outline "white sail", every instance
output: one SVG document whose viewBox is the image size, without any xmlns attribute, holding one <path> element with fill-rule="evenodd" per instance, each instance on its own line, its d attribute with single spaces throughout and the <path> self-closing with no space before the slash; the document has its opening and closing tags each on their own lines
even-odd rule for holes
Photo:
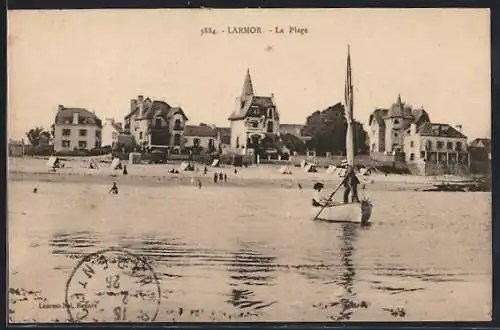
<svg viewBox="0 0 500 330">
<path fill-rule="evenodd" d="M 346 78 L 345 89 L 345 116 L 347 121 L 346 144 L 346 155 L 347 161 L 350 166 L 354 166 L 354 143 L 353 114 L 353 95 L 352 74 L 350 52 L 349 46 L 348 45 L 347 66 Z"/>
</svg>

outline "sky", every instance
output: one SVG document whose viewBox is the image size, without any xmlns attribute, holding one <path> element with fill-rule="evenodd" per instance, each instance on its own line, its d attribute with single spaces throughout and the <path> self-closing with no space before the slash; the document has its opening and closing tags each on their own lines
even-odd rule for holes
<svg viewBox="0 0 500 330">
<path fill-rule="evenodd" d="M 294 10 L 290 9 L 238 10 L 195 9 L 191 10 L 94 10 L 8 11 L 8 137 L 16 139 L 23 138 L 26 131 L 36 126 L 50 127 L 60 104 L 69 107 L 82 107 L 94 111 L 101 119 L 112 117 L 121 122 L 130 109 L 130 99 L 141 95 L 182 107 L 192 126 L 203 122 L 229 128 L 228 117 L 234 109 L 235 100 L 241 93 L 246 69 L 250 70 L 256 94 L 265 96 L 274 93 L 282 124 L 304 124 L 307 116 L 313 112 L 343 101 L 347 50 L 350 44 L 354 89 L 354 117 L 367 127 L 369 115 L 376 108 L 389 108 L 400 94 L 403 101 L 415 107 L 425 107 L 432 122 L 463 126 L 463 132 L 471 139 L 491 136 L 490 22 L 488 9 L 324 9 Z M 260 26 L 265 33 L 257 35 L 227 34 L 228 27 Z M 277 34 L 267 31 L 281 26 L 286 32 L 293 26 L 308 29 L 306 34 Z M 220 32 L 214 35 L 200 35 L 205 26 Z"/>
</svg>

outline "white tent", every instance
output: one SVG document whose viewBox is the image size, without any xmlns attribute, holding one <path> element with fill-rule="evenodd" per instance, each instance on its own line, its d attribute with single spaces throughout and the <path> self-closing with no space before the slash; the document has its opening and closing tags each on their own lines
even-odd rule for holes
<svg viewBox="0 0 500 330">
<path fill-rule="evenodd" d="M 121 167 L 121 162 L 119 158 L 115 158 L 112 160 L 111 167 L 113 169 L 117 169 Z"/>
<path fill-rule="evenodd" d="M 360 174 L 364 176 L 368 176 L 371 175 L 371 170 L 372 172 L 371 168 L 361 168 L 359 172 Z"/>
<path fill-rule="evenodd" d="M 308 164 L 305 160 L 302 160 L 300 164 L 300 166 L 301 168 L 305 168 Z"/>
<path fill-rule="evenodd" d="M 50 156 L 47 163 L 47 166 L 51 168 L 58 168 L 60 164 L 60 162 L 59 158 L 54 156 Z"/>
<path fill-rule="evenodd" d="M 219 167 L 220 165 L 220 160 L 218 159 L 214 159 L 211 165 L 213 167 Z"/>
<path fill-rule="evenodd" d="M 280 172 L 278 173 L 285 174 L 292 174 L 291 170 L 287 167 L 289 166 L 285 166 L 281 167 L 278 171 Z"/>
<path fill-rule="evenodd" d="M 190 163 L 186 162 L 182 162 L 179 169 L 182 171 L 193 171 L 193 167 Z"/>
<path fill-rule="evenodd" d="M 326 172 L 329 174 L 332 174 L 336 172 L 337 168 L 336 166 L 332 165 L 330 165 L 327 170 Z"/>
<path fill-rule="evenodd" d="M 304 169 L 305 172 L 317 172 L 316 165 L 314 164 L 307 164 Z"/>
<path fill-rule="evenodd" d="M 93 169 L 98 169 L 99 167 L 95 159 L 93 159 L 93 158 L 89 160 L 89 163 L 88 168 Z"/>
</svg>

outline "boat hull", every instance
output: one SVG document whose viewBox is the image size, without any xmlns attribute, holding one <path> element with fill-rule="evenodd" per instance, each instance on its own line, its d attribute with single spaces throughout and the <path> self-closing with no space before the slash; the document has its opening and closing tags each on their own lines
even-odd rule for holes
<svg viewBox="0 0 500 330">
<path fill-rule="evenodd" d="M 318 220 L 334 222 L 340 222 L 359 223 L 363 225 L 368 223 L 371 217 L 373 206 L 371 203 L 362 201 L 362 203 L 356 203 L 338 204 L 328 207 L 324 208 L 319 215 L 317 214 L 321 211 L 321 207 L 312 207 L 312 216 L 314 220 Z"/>
</svg>

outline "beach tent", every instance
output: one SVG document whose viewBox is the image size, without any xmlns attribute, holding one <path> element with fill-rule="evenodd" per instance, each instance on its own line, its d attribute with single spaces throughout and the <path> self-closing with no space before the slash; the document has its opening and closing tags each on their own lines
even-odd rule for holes
<svg viewBox="0 0 500 330">
<path fill-rule="evenodd" d="M 47 163 L 47 166 L 51 168 L 59 168 L 60 166 L 60 162 L 59 158 L 54 156 L 50 156 Z"/>
<path fill-rule="evenodd" d="M 118 169 L 122 168 L 122 166 L 121 162 L 119 158 L 115 158 L 112 160 L 111 167 L 113 169 Z"/>
<path fill-rule="evenodd" d="M 286 166 L 281 167 L 278 171 L 280 172 L 278 173 L 285 174 L 292 174 L 292 173 L 288 167 Z"/>
<path fill-rule="evenodd" d="M 194 169 L 192 165 L 190 163 L 186 162 L 182 162 L 179 169 L 182 171 L 193 171 Z"/>
<path fill-rule="evenodd" d="M 93 159 L 93 158 L 89 160 L 89 163 L 88 168 L 91 169 L 98 169 L 99 167 L 95 159 Z"/>
<path fill-rule="evenodd" d="M 371 175 L 372 169 L 370 168 L 368 168 L 364 167 L 366 168 L 361 168 L 359 172 L 360 174 L 364 176 L 368 176 Z"/>
<path fill-rule="evenodd" d="M 305 168 L 308 164 L 305 160 L 302 160 L 300 164 L 300 166 L 301 168 Z"/>
<path fill-rule="evenodd" d="M 220 165 L 220 160 L 218 159 L 214 159 L 211 165 L 213 167 L 219 167 Z"/>
<path fill-rule="evenodd" d="M 332 165 L 330 165 L 327 169 L 327 171 L 326 171 L 328 174 L 332 174 L 336 172 L 337 168 L 336 166 Z"/>
<path fill-rule="evenodd" d="M 314 164 L 307 164 L 304 169 L 305 172 L 317 172 L 316 165 Z"/>
</svg>

